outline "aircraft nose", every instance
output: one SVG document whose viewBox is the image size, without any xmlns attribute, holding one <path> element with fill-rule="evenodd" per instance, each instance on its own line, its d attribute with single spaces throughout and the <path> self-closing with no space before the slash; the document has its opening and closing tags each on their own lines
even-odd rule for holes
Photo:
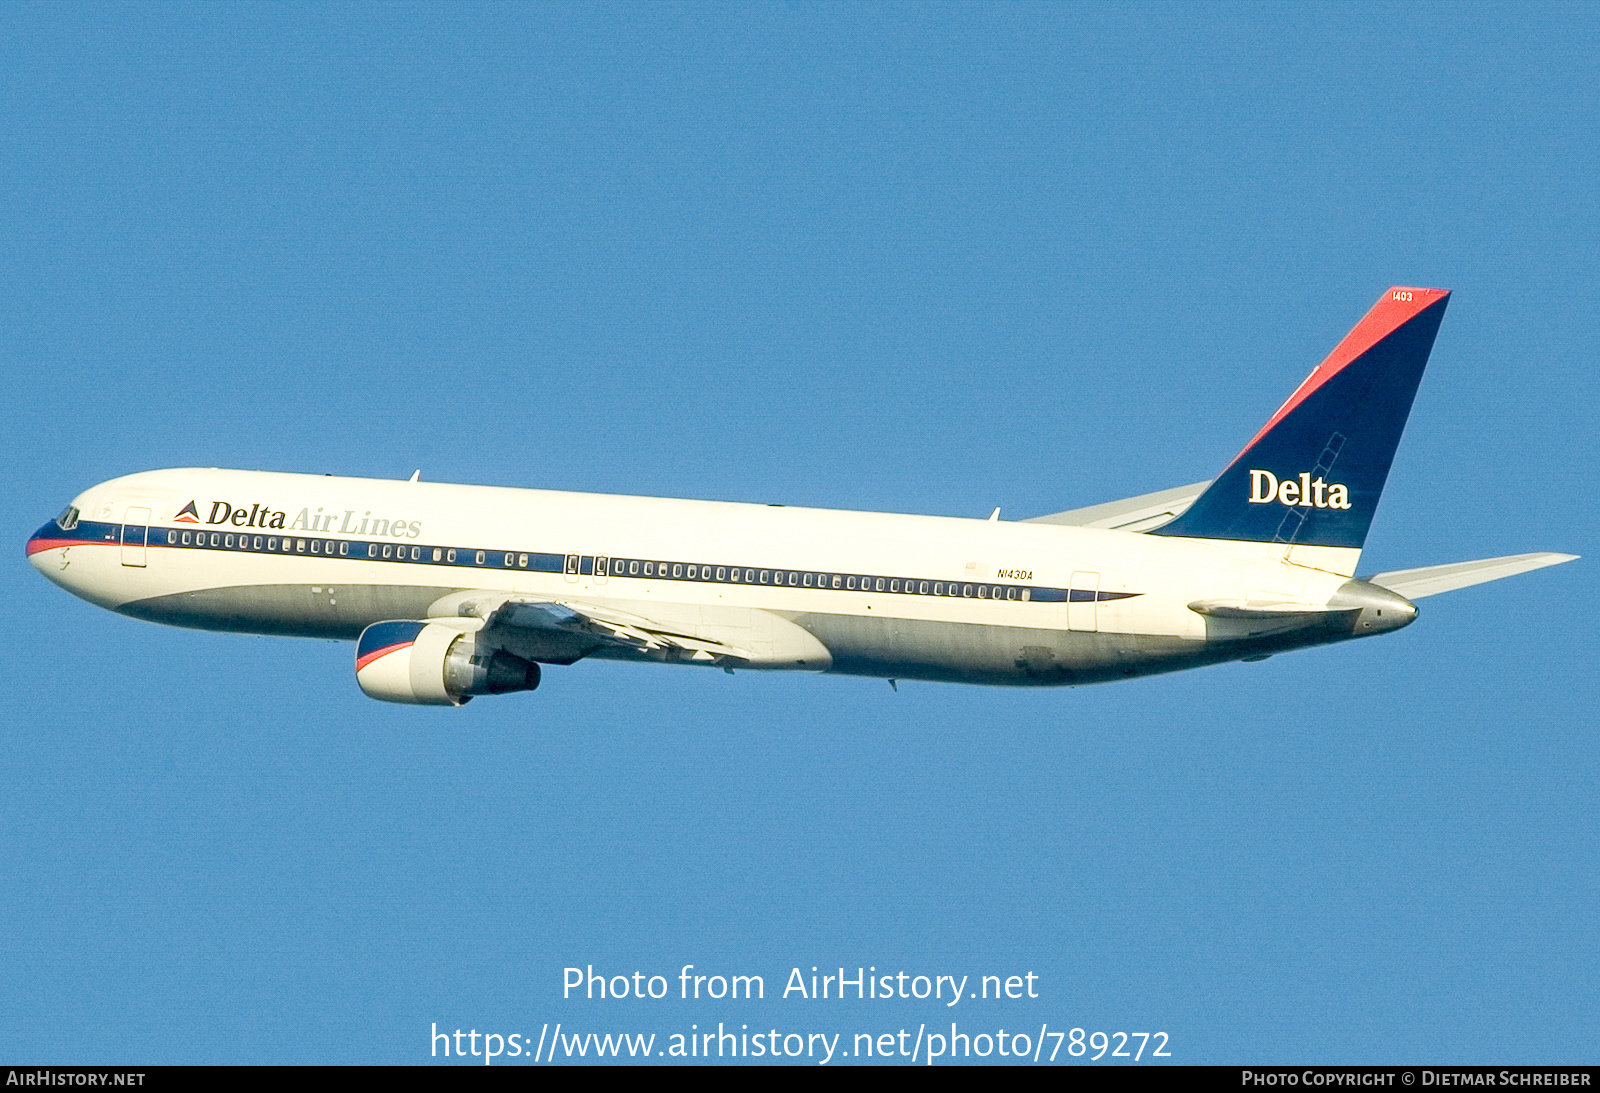
<svg viewBox="0 0 1600 1093">
<path fill-rule="evenodd" d="M 38 568 L 44 560 L 40 556 L 44 552 L 66 544 L 61 539 L 60 530 L 52 520 L 47 523 L 32 534 L 27 541 L 25 547 L 27 559 Z"/>
<path fill-rule="evenodd" d="M 63 518 L 59 517 L 44 524 L 29 537 L 25 545 L 26 556 L 33 567 L 55 581 L 63 567 L 62 562 L 64 555 L 55 552 L 62 548 L 69 547 L 80 541 L 72 532 L 61 527 Z M 76 528 L 76 521 L 68 519 L 70 525 Z"/>
</svg>

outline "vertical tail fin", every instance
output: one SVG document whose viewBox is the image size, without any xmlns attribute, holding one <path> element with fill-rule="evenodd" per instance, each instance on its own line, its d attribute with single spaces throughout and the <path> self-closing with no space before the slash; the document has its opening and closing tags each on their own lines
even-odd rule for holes
<svg viewBox="0 0 1600 1093">
<path fill-rule="evenodd" d="M 1201 496 L 1177 519 L 1148 533 L 1154 535 L 1285 543 L 1292 546 L 1362 548 L 1449 298 L 1447 290 L 1396 287 L 1389 290 L 1275 414 Z"/>
</svg>

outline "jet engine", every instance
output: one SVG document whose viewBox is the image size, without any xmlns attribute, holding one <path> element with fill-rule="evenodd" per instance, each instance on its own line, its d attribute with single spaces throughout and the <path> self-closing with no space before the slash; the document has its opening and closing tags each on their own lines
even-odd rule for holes
<svg viewBox="0 0 1600 1093">
<path fill-rule="evenodd" d="M 539 665 L 497 648 L 483 648 L 477 634 L 452 620 L 448 622 L 388 621 L 372 624 L 363 631 L 357 643 L 356 672 L 359 686 L 370 697 L 391 703 L 463 706 L 473 696 L 537 689 L 540 681 Z"/>
</svg>

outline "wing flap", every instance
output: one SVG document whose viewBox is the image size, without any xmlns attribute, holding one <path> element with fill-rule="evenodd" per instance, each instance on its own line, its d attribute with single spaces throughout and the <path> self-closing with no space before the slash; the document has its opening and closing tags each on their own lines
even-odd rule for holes
<svg viewBox="0 0 1600 1093">
<path fill-rule="evenodd" d="M 1576 560 L 1577 555 L 1545 552 L 1526 554 L 1424 567 L 1384 573 L 1362 579 L 1413 600 L 1550 566 Z"/>
<path fill-rule="evenodd" d="M 1113 529 L 1140 532 L 1149 531 L 1179 517 L 1211 484 L 1207 481 L 1058 513 L 1029 518 L 1020 522 L 1028 522 Z"/>
</svg>

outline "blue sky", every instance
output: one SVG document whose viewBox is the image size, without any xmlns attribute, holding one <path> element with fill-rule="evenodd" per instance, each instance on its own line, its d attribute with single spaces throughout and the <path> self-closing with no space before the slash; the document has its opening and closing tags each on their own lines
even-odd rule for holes
<svg viewBox="0 0 1600 1093">
<path fill-rule="evenodd" d="M 668 1034 L 725 1023 L 846 1034 L 935 1026 L 1168 1031 L 1176 1062 L 1595 1062 L 1599 1001 L 1593 560 L 1426 600 L 1415 626 L 1379 640 L 1120 685 L 1043 692 L 590 664 L 548 670 L 541 690 L 446 711 L 384 707 L 357 691 L 349 646 L 170 630 L 101 612 L 47 584 L 23 562 L 24 537 L 89 484 L 155 466 L 228 466 L 826 506 L 1016 519 L 1212 477 L 1389 284 L 1456 291 L 1366 549 L 1364 572 L 1544 549 L 1594 555 L 1600 15 L 1593 6 L 1387 5 L 719 6 L 9 6 L 0 15 L 0 417 L 7 440 L 0 517 L 15 552 L 0 574 L 12 637 L 0 679 L 0 1059 L 83 1063 L 425 1061 L 430 1025 L 537 1036 L 541 1027 Z M 987 1004 L 811 1003 L 775 998 L 793 966 L 970 975 L 1037 973 L 1040 998 Z M 763 974 L 766 1003 L 563 1001 L 563 967 Z"/>
</svg>

